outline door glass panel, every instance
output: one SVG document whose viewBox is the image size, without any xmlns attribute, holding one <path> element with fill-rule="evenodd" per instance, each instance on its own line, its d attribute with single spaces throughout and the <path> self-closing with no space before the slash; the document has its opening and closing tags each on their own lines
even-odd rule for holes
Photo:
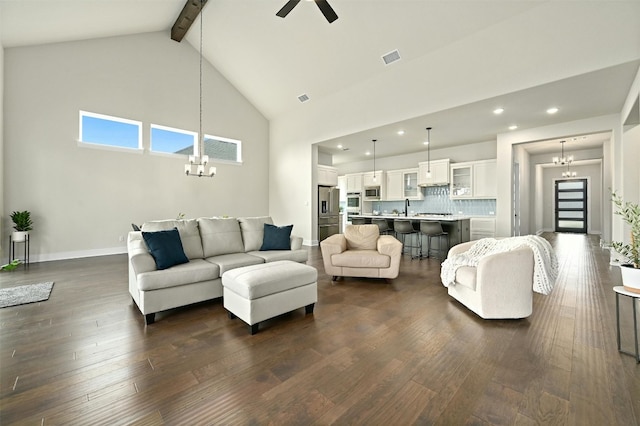
<svg viewBox="0 0 640 426">
<path fill-rule="evenodd" d="M 558 220 L 558 225 L 563 228 L 576 228 L 578 229 L 583 227 L 583 221 L 576 221 Z"/>
<path fill-rule="evenodd" d="M 584 212 L 582 211 L 559 211 L 558 213 L 558 217 L 562 219 L 569 219 L 573 218 L 582 219 L 584 218 Z"/>
<path fill-rule="evenodd" d="M 566 201 L 562 201 L 558 203 L 558 208 L 563 209 L 581 209 L 584 207 L 584 203 L 582 201 L 572 202 Z"/>
<path fill-rule="evenodd" d="M 570 199 L 580 199 L 580 201 L 583 197 L 583 193 L 581 192 L 562 192 L 558 194 L 558 198 L 561 199 L 565 200 Z"/>
<path fill-rule="evenodd" d="M 560 181 L 562 182 L 558 182 L 558 190 L 565 190 L 576 189 L 583 190 L 584 186 L 582 182 L 578 181 Z"/>
</svg>

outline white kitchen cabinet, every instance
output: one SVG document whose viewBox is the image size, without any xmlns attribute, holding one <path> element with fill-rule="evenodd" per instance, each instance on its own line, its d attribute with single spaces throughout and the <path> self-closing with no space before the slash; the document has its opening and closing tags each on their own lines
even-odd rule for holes
<svg viewBox="0 0 640 426">
<path fill-rule="evenodd" d="M 389 171 L 386 172 L 386 196 L 385 200 L 391 201 L 408 199 L 413 200 L 418 200 L 423 199 L 423 194 L 417 184 L 419 171 L 416 167 L 412 169 L 405 169 Z"/>
<path fill-rule="evenodd" d="M 317 165 L 317 179 L 318 185 L 327 186 L 338 186 L 338 173 L 336 168 L 334 167 L 322 165 Z"/>
<path fill-rule="evenodd" d="M 403 174 L 401 170 L 395 170 L 393 171 L 387 171 L 386 175 L 387 191 L 385 200 L 389 200 L 389 201 L 402 199 L 403 193 Z"/>
<path fill-rule="evenodd" d="M 339 194 L 340 200 L 340 202 L 346 202 L 347 200 L 347 180 L 346 176 L 338 176 L 338 185 L 337 185 L 340 192 Z"/>
<path fill-rule="evenodd" d="M 418 179 L 418 186 L 429 186 L 448 185 L 450 181 L 450 159 L 443 159 L 441 160 L 434 160 L 430 162 L 419 162 Z M 431 175 L 427 177 L 427 173 L 430 168 Z"/>
<path fill-rule="evenodd" d="M 482 199 L 495 199 L 497 196 L 497 183 L 496 160 L 474 161 L 476 162 L 454 163 L 450 165 L 450 198 L 455 199 L 473 198 Z"/>
<path fill-rule="evenodd" d="M 475 162 L 473 166 L 473 194 L 474 198 L 497 198 L 497 181 L 496 160 L 487 160 L 489 161 Z"/>
<path fill-rule="evenodd" d="M 495 237 L 495 218 L 470 218 L 470 240 L 474 241 L 483 238 L 491 238 Z"/>
<path fill-rule="evenodd" d="M 385 186 L 384 180 L 385 178 L 385 172 L 381 171 L 369 172 L 362 173 L 363 187 L 380 186 L 382 187 Z"/>
<path fill-rule="evenodd" d="M 356 173 L 354 174 L 346 174 L 345 177 L 347 182 L 346 187 L 347 185 L 347 193 L 361 193 L 363 189 L 362 173 Z"/>
</svg>

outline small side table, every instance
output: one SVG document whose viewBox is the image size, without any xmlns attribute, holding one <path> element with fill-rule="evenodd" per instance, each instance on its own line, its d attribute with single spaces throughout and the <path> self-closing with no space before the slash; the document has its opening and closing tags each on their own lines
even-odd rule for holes
<svg viewBox="0 0 640 426">
<path fill-rule="evenodd" d="M 11 233 L 9 236 L 9 247 L 10 251 L 9 256 L 9 263 L 15 259 L 16 253 L 16 249 L 15 245 L 22 243 L 24 244 L 24 259 L 20 259 L 25 265 L 29 265 L 30 249 L 30 235 L 28 234 L 25 235 L 25 240 L 21 241 L 13 241 Z"/>
<path fill-rule="evenodd" d="M 612 288 L 616 294 L 616 308 L 617 330 L 617 339 L 618 351 L 625 354 L 635 356 L 637 363 L 640 363 L 640 355 L 638 349 L 638 330 L 637 326 L 636 303 L 639 298 L 640 300 L 640 293 L 636 293 L 628 291 L 622 286 L 616 286 Z M 622 295 L 631 298 L 632 301 L 633 313 L 635 353 L 626 352 L 621 349 L 620 317 L 619 308 L 619 296 Z"/>
</svg>

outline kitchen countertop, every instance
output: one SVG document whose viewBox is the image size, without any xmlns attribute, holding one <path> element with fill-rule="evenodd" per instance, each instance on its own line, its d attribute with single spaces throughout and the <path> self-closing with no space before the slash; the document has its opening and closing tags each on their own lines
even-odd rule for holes
<svg viewBox="0 0 640 426">
<path fill-rule="evenodd" d="M 373 218 L 396 219 L 424 220 L 437 221 L 454 221 L 470 219 L 472 216 L 464 215 L 416 215 L 416 214 L 405 216 L 402 214 L 394 215 L 396 214 L 384 214 L 380 215 L 366 214 L 362 214 L 357 217 L 368 218 L 373 219 Z"/>
</svg>

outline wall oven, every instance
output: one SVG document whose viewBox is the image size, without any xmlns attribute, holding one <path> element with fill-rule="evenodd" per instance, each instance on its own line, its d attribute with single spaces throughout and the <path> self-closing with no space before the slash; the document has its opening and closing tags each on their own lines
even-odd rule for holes
<svg viewBox="0 0 640 426">
<path fill-rule="evenodd" d="M 361 208 L 361 194 L 359 193 L 348 193 L 347 196 L 347 212 L 360 212 Z"/>
</svg>

